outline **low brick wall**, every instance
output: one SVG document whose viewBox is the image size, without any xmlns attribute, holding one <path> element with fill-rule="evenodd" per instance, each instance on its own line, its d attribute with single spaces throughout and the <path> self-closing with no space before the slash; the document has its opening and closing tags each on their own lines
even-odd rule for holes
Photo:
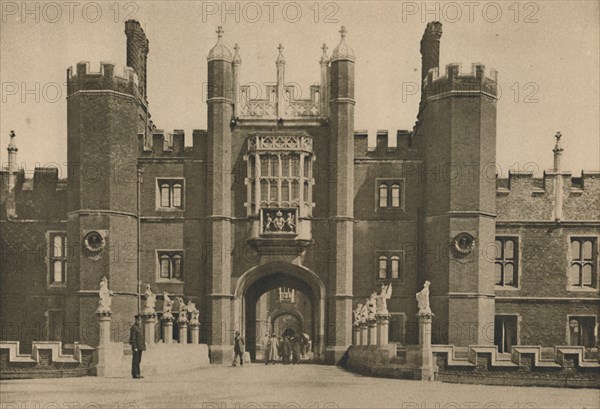
<svg viewBox="0 0 600 409">
<path fill-rule="evenodd" d="M 451 345 L 432 345 L 432 356 L 435 367 L 435 380 L 443 382 L 456 383 L 519 386 L 538 386 L 584 388 L 600 388 L 600 364 L 598 351 L 587 350 L 582 347 L 557 347 L 550 351 L 544 350 L 539 346 L 513 346 L 511 354 L 498 354 L 495 346 L 473 346 L 462 348 L 456 348 Z M 394 343 L 386 347 L 368 346 L 349 346 L 343 367 L 348 370 L 368 376 L 418 380 L 422 379 L 422 357 L 419 345 L 409 345 L 398 348 Z"/>
<path fill-rule="evenodd" d="M 347 356 L 343 366 L 347 370 L 367 376 L 417 380 L 421 378 L 421 373 L 414 359 L 411 359 L 412 353 L 407 351 L 408 356 L 398 357 L 396 344 L 392 344 L 381 347 L 373 346 L 350 346 L 347 352 Z"/>
<path fill-rule="evenodd" d="M 439 345 L 433 345 L 434 362 L 437 366 L 435 379 L 443 382 L 458 383 L 522 386 L 539 386 L 585 388 L 600 388 L 600 364 L 596 354 L 587 352 L 581 347 L 556 347 L 552 358 L 542 358 L 542 348 L 538 346 L 523 346 L 513 347 L 511 354 L 498 354 L 495 347 L 485 346 L 473 346 L 456 352 L 454 346 Z M 595 358 L 585 358 L 591 355 Z"/>
<path fill-rule="evenodd" d="M 31 353 L 21 355 L 19 341 L 0 342 L 0 379 L 22 379 L 41 378 L 74 377 L 93 375 L 94 369 L 94 348 L 81 344 L 74 344 L 72 350 L 65 354 L 61 342 L 47 341 L 33 342 L 31 346 Z"/>
</svg>

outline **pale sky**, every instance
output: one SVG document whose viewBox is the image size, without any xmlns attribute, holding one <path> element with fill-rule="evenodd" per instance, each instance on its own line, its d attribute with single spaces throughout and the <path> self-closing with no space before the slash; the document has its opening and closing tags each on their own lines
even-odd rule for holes
<svg viewBox="0 0 600 409">
<path fill-rule="evenodd" d="M 18 160 L 31 170 L 37 165 L 66 162 L 66 68 L 81 61 L 126 63 L 124 21 L 130 17 L 140 21 L 151 43 L 148 64 L 148 94 L 153 121 L 164 130 L 184 129 L 190 144 L 192 129 L 206 129 L 206 105 L 202 93 L 207 71 L 206 56 L 216 41 L 215 29 L 222 24 L 225 44 L 231 48 L 238 42 L 242 59 L 241 82 L 275 82 L 277 46 L 283 42 L 286 61 L 286 82 L 298 83 L 304 96 L 310 85 L 319 82 L 321 46 L 325 41 L 331 52 L 338 42 L 340 25 L 348 27 L 347 41 L 356 54 L 356 90 L 355 129 L 413 129 L 420 95 L 403 95 L 403 87 L 407 90 L 420 83 L 419 41 L 428 21 L 439 20 L 443 23 L 440 64 L 460 62 L 467 73 L 475 61 L 497 69 L 502 94 L 498 102 L 497 141 L 497 161 L 503 177 L 509 169 L 532 168 L 538 174 L 551 167 L 555 131 L 562 131 L 564 145 L 563 166 L 577 175 L 584 170 L 600 170 L 599 59 L 599 1 L 485 2 L 312 2 L 298 3 L 282 1 L 226 4 L 230 13 L 223 13 L 222 2 L 126 2 L 81 2 L 71 10 L 68 2 L 57 1 L 50 5 L 33 1 L 25 11 L 21 2 L 2 2 L 0 29 L 0 80 L 3 88 L 0 109 L 0 161 L 5 164 L 9 130 L 14 129 L 18 137 Z"/>
</svg>

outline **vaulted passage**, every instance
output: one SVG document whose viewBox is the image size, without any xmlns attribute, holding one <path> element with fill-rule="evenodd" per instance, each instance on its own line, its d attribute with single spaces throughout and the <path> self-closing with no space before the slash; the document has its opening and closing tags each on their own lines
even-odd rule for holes
<svg viewBox="0 0 600 409">
<path fill-rule="evenodd" d="M 320 356 L 323 350 L 323 322 L 324 290 L 319 284 L 317 276 L 302 267 L 285 263 L 273 263 L 258 268 L 247 273 L 240 279 L 241 283 L 236 292 L 236 305 L 238 309 L 240 322 L 244 323 L 246 339 L 246 348 L 253 360 L 262 358 L 263 348 L 261 344 L 266 342 L 265 336 L 275 333 L 277 337 L 307 334 L 310 340 L 310 351 L 316 356 Z"/>
</svg>

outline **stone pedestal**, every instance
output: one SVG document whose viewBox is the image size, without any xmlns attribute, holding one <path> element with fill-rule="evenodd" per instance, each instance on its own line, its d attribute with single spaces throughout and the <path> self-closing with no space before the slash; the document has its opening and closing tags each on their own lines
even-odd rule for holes
<svg viewBox="0 0 600 409">
<path fill-rule="evenodd" d="M 389 316 L 383 315 L 377 317 L 377 346 L 383 346 L 388 345 L 389 329 Z"/>
<path fill-rule="evenodd" d="M 156 314 L 148 314 L 143 316 L 144 323 L 144 327 L 145 341 L 147 346 L 150 347 L 154 346 L 155 342 L 155 334 Z"/>
<path fill-rule="evenodd" d="M 361 323 L 359 327 L 360 329 L 360 345 L 368 345 L 368 329 L 366 321 L 365 323 Z"/>
<path fill-rule="evenodd" d="M 200 325 L 198 324 L 190 324 L 191 338 L 191 343 L 194 344 L 199 344 L 200 342 L 200 333 L 199 328 L 200 330 Z"/>
<path fill-rule="evenodd" d="M 167 344 L 173 343 L 173 322 L 172 318 L 166 318 L 166 320 L 163 316 L 163 323 L 162 321 L 163 329 L 163 341 L 166 345 Z"/>
<path fill-rule="evenodd" d="M 354 325 L 353 328 L 353 345 L 361 345 L 361 337 L 360 326 L 356 325 Z"/>
<path fill-rule="evenodd" d="M 109 364 L 110 344 L 110 334 L 111 312 L 106 312 L 104 313 L 95 313 L 98 319 L 99 331 L 99 341 L 97 349 L 97 363 L 96 368 L 97 372 L 97 376 L 102 377 L 106 376 L 109 371 L 110 362 Z"/>
<path fill-rule="evenodd" d="M 188 325 L 187 322 L 179 322 L 179 343 L 182 344 L 187 344 L 187 329 Z"/>
<path fill-rule="evenodd" d="M 431 343 L 431 331 L 433 314 L 427 312 L 427 314 L 418 314 L 419 326 L 419 346 L 421 358 L 421 380 L 433 380 L 434 376 L 434 367 Z"/>
<path fill-rule="evenodd" d="M 368 321 L 367 326 L 368 324 L 368 345 L 377 345 L 377 324 L 375 320 L 370 320 L 372 321 Z"/>
</svg>

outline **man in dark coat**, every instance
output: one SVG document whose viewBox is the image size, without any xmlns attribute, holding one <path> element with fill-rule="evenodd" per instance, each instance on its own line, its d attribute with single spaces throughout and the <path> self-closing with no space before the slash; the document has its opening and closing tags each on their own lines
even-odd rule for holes
<svg viewBox="0 0 600 409">
<path fill-rule="evenodd" d="M 130 330 L 130 340 L 129 342 L 132 348 L 132 377 L 135 379 L 143 378 L 140 372 L 140 365 L 142 356 L 142 352 L 146 349 L 145 338 L 143 332 L 141 328 L 141 315 L 135 315 L 135 322 L 132 326 Z"/>
<path fill-rule="evenodd" d="M 287 336 L 283 338 L 282 345 L 281 349 L 282 355 L 283 364 L 289 364 L 290 362 L 291 349 L 291 345 L 288 337 Z"/>
<path fill-rule="evenodd" d="M 295 364 L 299 364 L 300 362 L 301 355 L 302 349 L 302 344 L 303 342 L 301 338 L 301 335 L 296 335 L 292 340 L 292 363 Z"/>
<path fill-rule="evenodd" d="M 245 341 L 243 337 L 241 336 L 239 331 L 235 331 L 234 346 L 234 357 L 233 366 L 236 366 L 236 360 L 239 355 L 240 362 L 240 366 L 243 366 L 243 358 L 245 350 Z"/>
</svg>

